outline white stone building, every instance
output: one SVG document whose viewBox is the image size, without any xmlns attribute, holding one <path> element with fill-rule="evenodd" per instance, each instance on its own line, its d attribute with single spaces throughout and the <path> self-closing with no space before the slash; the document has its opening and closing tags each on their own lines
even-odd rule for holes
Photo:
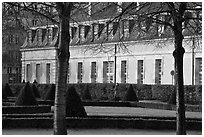
<svg viewBox="0 0 204 137">
<path fill-rule="evenodd" d="M 106 49 L 111 49 L 111 51 L 106 53 L 100 52 L 98 54 L 96 50 L 101 44 L 91 44 L 71 45 L 70 48 L 71 55 L 69 63 L 68 83 L 93 83 L 114 82 L 115 62 L 115 54 L 114 49 L 116 44 L 117 49 L 116 60 L 116 82 L 121 83 L 130 83 L 153 84 L 172 84 L 172 76 L 170 73 L 174 68 L 174 59 L 172 55 L 174 48 L 174 39 L 154 39 L 152 40 L 126 41 L 122 42 L 115 42 L 103 43 Z M 34 28 L 31 32 L 36 34 L 34 35 L 29 34 L 34 38 L 29 38 L 25 42 L 21 49 L 22 55 L 22 80 L 33 82 L 35 79 L 39 83 L 55 83 L 56 79 L 56 66 L 57 68 L 56 50 L 58 42 L 57 37 L 58 33 L 56 27 L 50 25 L 49 29 L 41 27 L 42 28 Z M 185 49 L 184 60 L 184 84 L 187 85 L 192 84 L 192 77 L 195 84 L 201 84 L 202 80 L 202 62 L 201 39 L 197 37 L 194 43 L 195 48 L 194 51 L 194 59 L 192 58 L 193 54 L 192 50 L 193 40 L 190 36 L 184 39 L 183 45 Z M 39 36 L 44 38 L 42 39 L 38 38 Z M 191 63 L 194 62 L 194 67 Z M 125 44 L 125 50 L 123 49 Z M 191 69 L 194 68 L 194 71 Z M 191 74 L 194 73 L 194 76 Z"/>
<path fill-rule="evenodd" d="M 117 10 L 114 6 L 116 4 L 110 4 L 108 9 L 103 11 L 103 15 L 92 17 L 96 20 L 87 20 L 76 23 L 71 23 L 70 32 L 71 36 L 70 47 L 70 51 L 71 55 L 69 63 L 68 83 L 107 83 L 114 82 L 115 78 L 117 83 L 129 83 L 152 84 L 171 84 L 174 82 L 171 73 L 174 68 L 174 59 L 172 54 L 174 49 L 174 40 L 172 37 L 172 31 L 168 26 L 155 24 L 155 23 L 144 21 L 137 22 L 132 18 L 125 18 L 120 21 L 108 22 L 111 20 L 101 16 L 117 13 L 122 11 L 112 11 L 112 9 Z M 22 55 L 22 80 L 33 82 L 35 79 L 39 83 L 56 83 L 56 76 L 57 58 L 56 51 L 58 43 L 58 31 L 57 26 L 45 26 L 41 27 L 32 28 L 28 31 L 29 35 L 21 49 Z M 185 29 L 183 33 L 184 34 L 183 47 L 185 48 L 184 61 L 184 85 L 198 84 L 202 84 L 202 40 L 201 35 L 195 36 L 189 35 Z M 163 14 L 160 18 L 163 19 L 168 19 L 168 15 Z M 117 47 L 116 54 L 115 53 L 115 47 Z M 116 66 L 115 63 L 115 54 L 116 56 Z"/>
</svg>

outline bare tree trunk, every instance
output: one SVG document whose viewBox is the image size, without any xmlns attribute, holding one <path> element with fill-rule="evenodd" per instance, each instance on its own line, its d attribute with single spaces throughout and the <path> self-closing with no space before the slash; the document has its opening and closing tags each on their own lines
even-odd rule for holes
<svg viewBox="0 0 204 137">
<path fill-rule="evenodd" d="M 59 13 L 60 22 L 59 31 L 59 47 L 57 51 L 57 57 L 58 55 L 57 62 L 58 60 L 57 73 L 56 90 L 55 97 L 54 116 L 54 124 L 53 126 L 54 130 L 54 134 L 59 135 L 65 135 L 67 134 L 66 121 L 66 97 L 67 85 L 66 87 L 67 82 L 67 78 L 68 64 L 70 56 L 69 47 L 70 40 L 69 27 L 70 14 L 72 5 L 72 3 L 56 3 L 57 5 L 57 9 Z"/>
<path fill-rule="evenodd" d="M 177 121 L 176 125 L 177 125 L 176 131 L 177 135 L 184 135 L 186 134 L 185 121 L 185 106 L 184 93 L 183 70 L 183 56 L 185 52 L 184 48 L 182 47 L 183 35 L 181 33 L 177 33 L 175 36 L 175 45 L 176 47 L 173 53 L 173 55 L 175 59 L 175 69 L 176 85 L 176 104 L 177 112 L 176 117 Z"/>
</svg>

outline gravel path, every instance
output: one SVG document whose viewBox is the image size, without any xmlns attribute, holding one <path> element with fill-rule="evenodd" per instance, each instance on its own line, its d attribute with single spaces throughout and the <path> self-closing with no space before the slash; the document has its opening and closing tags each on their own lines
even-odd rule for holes
<svg viewBox="0 0 204 137">
<path fill-rule="evenodd" d="M 172 110 L 153 109 L 144 108 L 132 107 L 107 107 L 89 106 L 85 106 L 86 111 L 88 115 L 94 115 L 105 116 L 103 115 L 110 116 L 147 116 L 164 117 L 176 117 L 176 111 Z M 202 118 L 202 112 L 186 112 L 186 118 Z"/>
</svg>

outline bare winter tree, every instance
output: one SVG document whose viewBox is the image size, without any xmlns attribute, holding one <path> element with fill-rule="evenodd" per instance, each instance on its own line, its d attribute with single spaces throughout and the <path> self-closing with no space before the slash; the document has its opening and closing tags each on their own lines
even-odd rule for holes
<svg viewBox="0 0 204 137">
<path fill-rule="evenodd" d="M 177 107 L 177 131 L 176 129 L 177 134 L 186 134 L 185 123 L 185 112 L 184 95 L 183 72 L 183 57 L 185 50 L 182 45 L 183 40 L 185 36 L 201 36 L 202 18 L 202 3 L 186 2 L 158 2 L 154 3 L 146 2 L 139 3 L 127 3 L 117 5 L 121 7 L 121 11 L 114 19 L 120 20 L 126 18 L 132 18 L 139 24 L 138 31 L 138 35 L 145 35 L 144 31 L 145 32 L 151 32 L 151 27 L 159 31 L 152 31 L 152 34 L 157 33 L 156 35 L 161 38 L 173 37 L 174 39 L 175 49 L 173 54 L 175 61 L 175 71 L 176 91 L 177 99 L 176 97 Z M 165 28 L 167 33 L 160 34 L 158 33 L 164 31 Z M 154 38 L 154 36 L 151 37 Z"/>
<path fill-rule="evenodd" d="M 194 2 L 143 2 L 135 3 L 137 2 L 129 3 L 131 2 L 124 3 L 113 3 L 119 8 L 119 12 L 116 13 L 110 17 L 109 23 L 115 22 L 119 24 L 126 19 L 130 19 L 134 20 L 137 24 L 136 32 L 138 32 L 136 36 L 138 40 L 143 38 L 148 37 L 152 39 L 157 38 L 164 39 L 173 38 L 175 47 L 173 54 L 175 61 L 175 79 L 176 91 L 177 99 L 176 97 L 177 107 L 177 131 L 176 129 L 177 134 L 186 134 L 185 123 L 184 85 L 183 78 L 183 57 L 185 50 L 182 44 L 185 36 L 189 36 L 198 40 L 201 38 L 202 32 L 202 3 Z M 97 53 L 104 52 L 110 52 L 114 51 L 115 46 L 109 47 L 105 44 L 107 38 L 104 38 L 101 43 L 96 45 L 97 46 L 92 46 L 88 47 L 88 50 L 92 50 Z M 123 43 L 124 40 L 123 33 L 118 33 L 122 35 L 117 35 L 117 42 Z M 102 12 L 109 7 L 106 7 L 102 10 L 97 11 L 100 16 L 101 11 Z M 109 35 L 114 31 L 112 28 L 107 35 Z M 102 32 L 106 27 L 105 25 L 100 31 Z M 123 44 L 123 50 L 127 45 Z M 146 35 L 150 34 L 150 36 Z"/>
<path fill-rule="evenodd" d="M 185 112 L 184 97 L 183 74 L 183 56 L 185 51 L 182 45 L 183 40 L 185 35 L 184 33 L 187 28 L 194 35 L 201 35 L 201 24 L 202 18 L 201 14 L 202 8 L 202 3 L 184 2 L 169 2 L 145 3 L 147 2 L 138 3 L 132 2 L 134 3 L 125 3 L 121 4 L 115 3 L 121 10 L 118 14 L 113 14 L 109 22 L 119 22 L 124 19 L 131 18 L 137 22 L 141 26 L 138 26 L 138 36 L 142 37 L 145 31 L 150 31 L 152 27 L 159 29 L 161 24 L 165 27 L 160 29 L 167 29 L 169 32 L 169 36 L 161 35 L 161 37 L 174 37 L 175 49 L 173 55 L 175 59 L 176 84 L 177 102 L 177 134 L 186 134 L 185 123 Z M 11 6 L 17 7 L 21 10 L 34 13 L 36 15 L 49 20 L 53 24 L 57 24 L 59 27 L 59 35 L 58 58 L 58 74 L 56 86 L 56 94 L 54 116 L 54 134 L 67 134 L 66 128 L 65 115 L 65 91 L 67 77 L 68 63 L 70 56 L 69 50 L 70 38 L 69 26 L 71 20 L 78 22 L 77 18 L 70 18 L 75 14 L 80 13 L 76 11 L 83 11 L 83 9 L 89 7 L 82 5 L 85 3 L 77 3 L 61 2 L 59 3 L 5 3 Z M 101 9 L 97 9 L 97 12 L 102 12 L 110 5 L 106 5 L 108 6 Z M 54 8 L 53 12 L 49 12 L 48 7 Z M 103 48 L 102 44 L 96 48 L 101 50 Z M 119 37 L 119 41 L 123 41 L 123 37 Z M 99 15 L 92 19 L 99 19 Z M 92 4 L 97 7 L 97 2 Z M 144 31 L 143 27 L 144 23 L 146 26 Z M 158 36 L 158 30 L 157 33 Z"/>
<path fill-rule="evenodd" d="M 56 88 L 54 116 L 54 134 L 58 134 L 62 135 L 63 134 L 67 134 L 66 123 L 65 119 L 66 117 L 66 102 L 65 104 L 67 77 L 68 63 L 70 55 L 69 48 L 70 37 L 69 30 L 69 25 L 71 12 L 73 8 L 73 3 L 67 3 L 69 2 L 64 3 L 60 2 L 61 3 L 6 3 L 9 5 L 14 7 L 18 7 L 19 9 L 20 10 L 28 12 L 28 13 L 31 12 L 38 16 L 46 18 L 54 24 L 57 24 L 59 28 L 59 43 L 57 51 L 57 59 L 58 65 L 57 69 L 58 72 L 56 84 Z M 48 8 L 54 8 L 55 13 L 54 11 L 51 15 L 49 11 L 48 13 Z"/>
</svg>

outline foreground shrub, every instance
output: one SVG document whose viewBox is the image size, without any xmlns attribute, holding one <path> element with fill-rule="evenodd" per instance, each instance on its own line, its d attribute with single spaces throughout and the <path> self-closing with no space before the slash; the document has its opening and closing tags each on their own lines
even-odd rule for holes
<svg viewBox="0 0 204 137">
<path fill-rule="evenodd" d="M 4 100 L 5 99 L 8 97 L 13 97 L 14 96 L 12 91 L 8 83 L 6 83 L 6 84 L 2 90 L 3 90 L 2 92 L 2 96 Z"/>
<path fill-rule="evenodd" d="M 31 87 L 30 86 L 29 82 L 27 82 L 23 88 L 21 90 L 16 100 L 15 105 L 23 106 L 38 105 L 37 100 L 36 102 L 35 96 Z"/>
<path fill-rule="evenodd" d="M 55 84 L 52 84 L 45 96 L 45 100 L 54 100 L 55 98 Z"/>
<path fill-rule="evenodd" d="M 83 117 L 87 116 L 86 112 L 83 105 L 82 106 L 82 102 L 79 95 L 78 94 L 75 89 L 74 86 L 73 86 L 69 87 L 69 88 L 67 92 L 66 99 L 66 116 L 69 117 Z"/>
<path fill-rule="evenodd" d="M 34 94 L 36 98 L 40 98 L 40 95 L 38 89 L 35 85 L 36 84 L 32 84 L 32 89 Z"/>
<path fill-rule="evenodd" d="M 82 99 L 85 100 L 91 100 L 92 99 L 91 96 L 88 86 L 89 85 L 86 85 L 84 91 L 83 92 Z"/>
<path fill-rule="evenodd" d="M 131 83 L 124 97 L 124 101 L 137 101 L 138 103 L 139 100 L 133 88 L 132 84 Z"/>
</svg>

